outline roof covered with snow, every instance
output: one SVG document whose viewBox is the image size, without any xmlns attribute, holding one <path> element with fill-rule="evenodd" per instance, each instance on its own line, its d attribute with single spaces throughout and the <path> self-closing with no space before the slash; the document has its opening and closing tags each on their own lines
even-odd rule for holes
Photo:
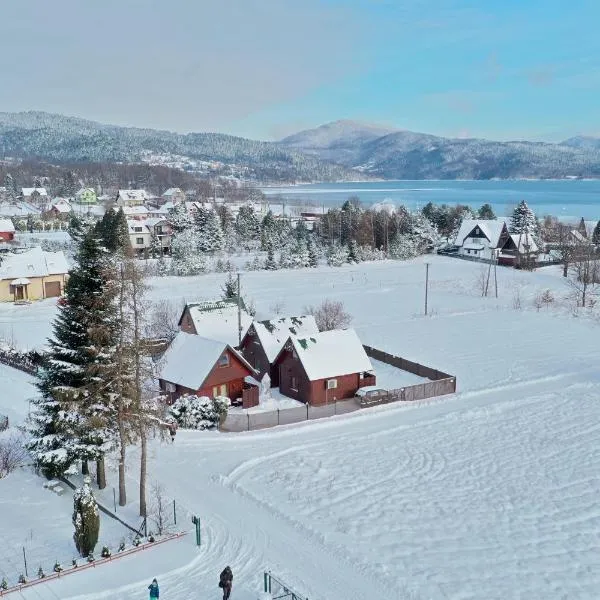
<svg viewBox="0 0 600 600">
<path fill-rule="evenodd" d="M 7 216 L 16 216 L 25 217 L 30 214 L 34 215 L 36 214 L 40 214 L 40 209 L 26 202 L 18 202 L 14 203 L 6 202 L 0 202 L 0 215 Z"/>
<path fill-rule="evenodd" d="M 234 347 L 238 345 L 238 309 L 236 301 L 219 300 L 189 303 L 186 307 L 193 321 L 197 333 L 202 336 L 222 341 Z M 241 338 L 245 335 L 252 322 L 252 317 L 242 307 L 241 314 Z"/>
<path fill-rule="evenodd" d="M 171 197 L 174 195 L 179 194 L 183 194 L 182 190 L 179 188 L 169 188 L 161 195 L 164 197 Z"/>
<path fill-rule="evenodd" d="M 6 255 L 0 267 L 0 279 L 8 279 L 12 280 L 20 278 L 43 277 L 56 274 L 66 274 L 69 269 L 64 253 L 61 251 L 55 253 L 43 251 L 39 246 L 26 252 Z"/>
<path fill-rule="evenodd" d="M 129 203 L 142 203 L 149 199 L 149 196 L 146 190 L 140 189 L 119 189 L 117 196 L 117 201 Z"/>
<path fill-rule="evenodd" d="M 15 230 L 14 226 L 11 220 L 9 219 L 0 219 L 0 232 L 14 232 Z"/>
<path fill-rule="evenodd" d="M 252 325 L 270 363 L 274 362 L 281 349 L 290 336 L 298 336 L 302 337 L 320 333 L 313 315 L 304 315 L 295 317 L 285 317 L 271 320 L 259 321 L 255 321 Z"/>
<path fill-rule="evenodd" d="M 122 206 L 123 213 L 127 216 L 141 216 L 148 215 L 150 211 L 146 206 L 142 205 L 137 205 L 133 206 Z"/>
<path fill-rule="evenodd" d="M 31 188 L 22 188 L 22 194 L 25 198 L 30 196 L 35 192 L 36 192 L 41 196 L 47 196 L 47 190 L 43 187 L 35 187 Z"/>
<path fill-rule="evenodd" d="M 525 233 L 521 234 L 510 234 L 510 236 L 515 245 L 518 249 L 519 253 L 534 252 L 538 252 L 538 248 L 531 234 Z"/>
<path fill-rule="evenodd" d="M 237 352 L 226 343 L 201 336 L 179 332 L 161 359 L 161 365 L 159 377 L 165 381 L 195 390 L 201 388 L 204 382 L 211 372 L 220 357 L 228 349 L 253 373 L 252 369 L 248 364 Z"/>
<path fill-rule="evenodd" d="M 490 220 L 482 219 L 464 219 L 461 224 L 455 242 L 455 246 L 463 246 L 464 241 L 475 228 L 479 227 L 481 231 L 488 239 L 492 248 L 498 247 L 501 234 L 506 224 L 505 220 L 497 219 Z"/>
<path fill-rule="evenodd" d="M 309 380 L 313 381 L 373 370 L 373 367 L 356 332 L 351 329 L 320 332 L 306 337 L 291 336 L 290 339 Z"/>
</svg>

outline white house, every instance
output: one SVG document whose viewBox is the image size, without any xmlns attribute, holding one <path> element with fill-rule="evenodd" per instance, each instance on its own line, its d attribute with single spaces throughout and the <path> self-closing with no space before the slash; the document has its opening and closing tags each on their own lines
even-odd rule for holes
<svg viewBox="0 0 600 600">
<path fill-rule="evenodd" d="M 43 187 L 34 187 L 32 188 L 22 188 L 21 193 L 22 199 L 27 202 L 32 200 L 32 197 L 35 198 L 37 197 L 45 199 L 48 197 L 47 190 Z"/>
<path fill-rule="evenodd" d="M 119 189 L 115 201 L 115 205 L 118 207 L 133 206 L 142 205 L 150 199 L 149 193 L 142 189 Z"/>
<path fill-rule="evenodd" d="M 164 192 L 161 197 L 163 201 L 160 203 L 171 202 L 175 205 L 186 200 L 185 193 L 179 188 L 170 188 Z"/>
<path fill-rule="evenodd" d="M 154 243 L 158 244 L 163 253 L 168 253 L 171 243 L 172 229 L 170 223 L 164 219 L 158 218 L 153 218 L 142 220 L 127 220 L 131 245 L 133 250 L 140 254 L 147 254 Z"/>
<path fill-rule="evenodd" d="M 461 224 L 460 228 L 455 240 L 455 244 L 458 248 L 458 254 L 475 258 L 484 259 L 490 259 L 494 258 L 510 238 L 507 225 L 504 220 L 465 219 Z"/>
</svg>

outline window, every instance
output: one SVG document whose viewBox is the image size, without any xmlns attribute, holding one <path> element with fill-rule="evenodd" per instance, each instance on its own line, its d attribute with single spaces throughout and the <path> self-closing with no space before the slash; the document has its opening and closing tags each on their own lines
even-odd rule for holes
<svg viewBox="0 0 600 600">
<path fill-rule="evenodd" d="M 298 378 L 295 376 L 291 376 L 290 385 L 291 389 L 295 391 L 298 391 Z"/>
<path fill-rule="evenodd" d="M 213 386 L 213 397 L 222 396 L 227 396 L 227 386 L 226 384 L 222 384 L 217 386 Z"/>
<path fill-rule="evenodd" d="M 224 367 L 229 366 L 229 355 L 226 353 L 219 358 L 218 362 L 218 366 L 220 367 Z"/>
<path fill-rule="evenodd" d="M 136 240 L 136 244 L 139 245 L 143 245 L 144 243 L 144 238 L 142 237 L 137 237 Z"/>
<path fill-rule="evenodd" d="M 134 232 L 138 233 L 143 231 L 143 228 L 141 227 L 136 226 L 135 228 L 134 226 Z"/>
<path fill-rule="evenodd" d="M 162 226 L 156 226 L 155 228 L 155 232 L 158 236 L 159 235 L 163 233 Z"/>
<path fill-rule="evenodd" d="M 330 379 L 326 381 L 326 386 L 328 390 L 337 388 L 337 379 Z"/>
<path fill-rule="evenodd" d="M 480 233 L 480 231 L 478 227 L 476 227 L 475 230 L 475 235 L 479 235 Z"/>
</svg>

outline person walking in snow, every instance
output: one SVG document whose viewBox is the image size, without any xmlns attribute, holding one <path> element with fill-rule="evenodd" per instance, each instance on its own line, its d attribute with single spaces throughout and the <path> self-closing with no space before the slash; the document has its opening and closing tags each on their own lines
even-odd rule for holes
<svg viewBox="0 0 600 600">
<path fill-rule="evenodd" d="M 231 568 L 228 566 L 221 572 L 220 577 L 219 585 L 223 590 L 223 600 L 229 600 L 232 589 L 232 584 L 233 576 Z"/>
<path fill-rule="evenodd" d="M 152 583 L 148 586 L 149 592 L 149 596 L 150 600 L 159 598 L 159 586 L 156 578 L 153 578 Z"/>
</svg>

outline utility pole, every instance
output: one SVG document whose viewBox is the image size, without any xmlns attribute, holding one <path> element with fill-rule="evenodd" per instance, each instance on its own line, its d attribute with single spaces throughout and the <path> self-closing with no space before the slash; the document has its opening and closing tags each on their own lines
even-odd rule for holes
<svg viewBox="0 0 600 600">
<path fill-rule="evenodd" d="M 427 317 L 428 311 L 428 282 L 429 276 L 428 278 L 429 268 L 429 263 L 427 262 L 425 263 L 426 269 L 425 292 L 425 307 L 424 305 L 425 310 L 425 314 Z"/>
<path fill-rule="evenodd" d="M 495 297 L 498 298 L 498 292 L 497 271 L 497 267 L 499 254 L 499 250 L 496 250 L 494 254 L 494 259 L 495 257 L 494 264 L 494 273 L 495 293 Z"/>
<path fill-rule="evenodd" d="M 241 275 L 239 271 L 237 274 L 237 297 L 238 319 L 238 349 L 241 345 L 241 334 L 242 330 L 241 319 Z"/>
</svg>

